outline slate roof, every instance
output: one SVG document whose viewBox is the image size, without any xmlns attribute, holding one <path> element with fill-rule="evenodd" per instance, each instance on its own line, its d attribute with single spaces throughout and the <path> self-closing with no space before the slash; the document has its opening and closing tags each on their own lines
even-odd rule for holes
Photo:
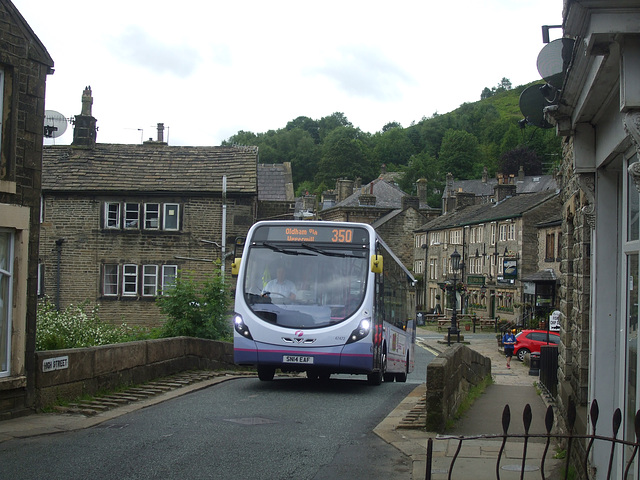
<svg viewBox="0 0 640 480">
<path fill-rule="evenodd" d="M 402 204 L 402 197 L 406 196 L 407 194 L 394 185 L 384 180 L 377 179 L 360 188 L 354 190 L 354 193 L 342 201 L 333 206 L 333 208 L 340 207 L 356 207 L 361 206 L 359 200 L 360 195 L 365 194 L 373 194 L 376 198 L 376 205 L 362 205 L 362 207 L 377 208 L 400 208 Z"/>
<path fill-rule="evenodd" d="M 460 191 L 485 197 L 494 195 L 494 187 L 499 181 L 495 178 L 490 178 L 485 182 L 478 180 L 454 180 L 450 188 L 446 184 L 443 194 L 444 199 L 451 193 L 452 197 L 456 192 Z M 533 193 L 548 190 L 555 191 L 558 187 L 555 178 L 551 175 L 539 175 L 535 176 L 525 176 L 523 181 L 519 181 L 515 176 L 516 194 Z"/>
<path fill-rule="evenodd" d="M 498 203 L 491 203 L 476 205 L 472 205 L 443 215 L 432 220 L 415 231 L 419 232 L 424 232 L 456 227 L 460 226 L 484 223 L 498 220 L 519 217 L 524 213 L 557 195 L 556 190 L 548 190 L 537 193 L 525 194 L 509 197 Z"/>
<path fill-rule="evenodd" d="M 227 194 L 257 194 L 257 149 L 244 147 L 193 147 L 157 145 L 96 144 L 95 148 L 90 149 L 74 148 L 70 146 L 44 146 L 43 151 L 42 191 L 108 193 L 122 192 L 167 193 L 222 193 L 222 175 L 227 177 Z"/>
<path fill-rule="evenodd" d="M 289 162 L 282 164 L 258 164 L 257 171 L 258 201 L 287 201 L 291 202 L 295 201 L 293 187 L 291 166 Z"/>
</svg>

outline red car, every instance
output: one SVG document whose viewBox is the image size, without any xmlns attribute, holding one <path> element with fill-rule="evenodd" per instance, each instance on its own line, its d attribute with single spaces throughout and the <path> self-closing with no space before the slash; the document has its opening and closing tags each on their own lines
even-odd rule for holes
<svg viewBox="0 0 640 480">
<path fill-rule="evenodd" d="M 548 344 L 547 341 L 547 330 L 524 330 L 516 335 L 516 343 L 514 349 L 514 353 L 521 362 L 527 353 L 539 353 L 541 345 L 556 345 L 560 343 L 560 337 L 557 332 L 549 331 Z"/>
</svg>

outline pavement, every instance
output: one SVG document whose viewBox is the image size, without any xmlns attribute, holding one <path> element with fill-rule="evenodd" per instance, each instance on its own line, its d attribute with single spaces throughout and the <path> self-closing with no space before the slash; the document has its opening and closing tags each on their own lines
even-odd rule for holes
<svg viewBox="0 0 640 480">
<path fill-rule="evenodd" d="M 538 377 L 529 375 L 529 368 L 514 358 L 509 369 L 493 334 L 467 334 L 464 339 L 468 346 L 491 359 L 493 382 L 445 436 L 424 430 L 426 384 L 419 385 L 374 429 L 374 433 L 412 459 L 413 467 L 412 480 L 426 478 L 427 441 L 433 437 L 432 479 L 447 478 L 448 469 L 459 442 L 457 437 L 502 433 L 501 420 L 505 403 L 510 406 L 512 422 L 508 433 L 523 433 L 521 418 L 525 405 L 530 403 L 533 419 L 529 433 L 544 433 L 544 418 L 549 400 L 539 393 L 534 384 Z M 234 372 L 195 372 L 160 381 L 79 405 L 72 405 L 51 413 L 37 413 L 0 422 L 0 442 L 21 438 L 79 430 L 95 426 L 123 415 L 237 377 Z M 452 478 L 496 479 L 496 458 L 503 439 L 482 438 L 474 440 L 466 440 L 455 462 Z M 523 445 L 521 439 L 509 439 L 500 466 L 500 479 L 520 478 Z M 527 447 L 527 459 L 524 478 L 541 478 L 540 464 L 545 444 L 532 440 Z M 418 333 L 418 345 L 437 354 L 447 348 L 440 334 L 423 331 Z M 546 455 L 545 478 L 554 478 L 562 460 L 552 459 L 555 450 Z"/>
<path fill-rule="evenodd" d="M 531 405 L 532 419 L 529 434 L 546 434 L 544 419 L 548 405 L 553 405 L 552 400 L 541 393 L 534 383 L 540 378 L 529 374 L 529 367 L 514 357 L 511 362 L 511 369 L 507 369 L 504 354 L 498 347 L 495 334 L 464 334 L 467 346 L 491 359 L 491 369 L 493 382 L 473 404 L 463 417 L 444 435 L 427 431 L 424 427 L 426 384 L 421 384 L 398 405 L 374 430 L 378 436 L 411 458 L 413 462 L 413 480 L 426 478 L 427 443 L 429 438 L 433 438 L 433 449 L 432 480 L 447 479 L 450 465 L 459 443 L 459 436 L 502 435 L 502 416 L 505 405 L 509 405 L 512 418 L 508 434 L 524 434 L 523 413 L 526 404 Z M 480 438 L 472 440 L 465 440 L 454 465 L 451 479 L 496 480 L 496 462 L 503 438 Z M 541 477 L 541 463 L 545 446 L 541 439 L 530 439 L 527 449 L 524 479 L 558 478 L 564 461 L 552 458 L 556 453 L 553 442 L 545 459 L 545 477 Z M 523 439 L 508 439 L 500 465 L 500 479 L 521 479 L 523 448 Z M 441 334 L 419 332 L 418 345 L 437 354 L 448 348 Z"/>
</svg>

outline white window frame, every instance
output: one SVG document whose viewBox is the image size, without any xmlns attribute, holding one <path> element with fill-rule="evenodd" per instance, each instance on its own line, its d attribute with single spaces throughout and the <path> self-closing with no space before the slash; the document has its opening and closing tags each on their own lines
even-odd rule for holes
<svg viewBox="0 0 640 480">
<path fill-rule="evenodd" d="M 150 202 L 152 203 L 144 203 L 144 229 L 151 230 L 160 230 L 160 203 Z M 154 211 L 150 206 L 153 206 L 158 209 Z M 152 225 L 155 223 L 155 226 Z"/>
<path fill-rule="evenodd" d="M 138 296 L 138 273 L 139 269 L 138 265 L 134 264 L 124 264 L 122 271 L 122 296 Z"/>
<path fill-rule="evenodd" d="M 105 229 L 120 229 L 121 221 L 121 204 L 118 202 L 105 202 L 104 213 L 104 225 Z M 110 207 L 115 207 L 115 212 L 112 212 Z"/>
<path fill-rule="evenodd" d="M 496 243 L 496 227 L 497 229 L 496 223 L 492 223 L 491 225 L 490 236 L 490 243 L 491 245 L 495 245 Z"/>
<path fill-rule="evenodd" d="M 7 283 L 7 289 L 2 288 L 2 284 L 0 283 L 0 295 L 5 291 L 7 298 L 0 297 L 0 306 L 3 310 L 0 314 L 0 319 L 5 318 L 1 325 L 0 339 L 4 340 L 0 346 L 0 377 L 6 377 L 11 374 L 12 358 L 12 353 L 11 349 L 13 334 L 13 295 L 14 273 L 14 261 L 15 232 L 11 229 L 0 229 L 0 233 L 6 234 L 7 242 L 5 255 L 0 260 L 0 282 L 8 282 Z M 3 264 L 3 260 L 6 260 L 6 264 Z"/>
<path fill-rule="evenodd" d="M 163 212 L 163 217 L 162 222 L 163 226 L 163 230 L 172 231 L 178 231 L 180 228 L 180 205 L 176 203 L 165 203 L 162 210 Z M 171 219 L 175 217 L 175 227 L 170 228 L 167 226 L 168 222 L 167 219 Z M 169 215 L 170 208 L 175 208 L 175 215 Z"/>
<path fill-rule="evenodd" d="M 516 230 L 516 226 L 515 223 L 511 223 L 508 225 L 507 240 L 515 240 L 516 234 L 515 235 Z"/>
<path fill-rule="evenodd" d="M 507 224 L 500 224 L 499 227 L 499 241 L 507 241 Z"/>
<path fill-rule="evenodd" d="M 154 297 L 157 295 L 158 281 L 158 265 L 143 265 L 142 273 L 143 277 L 142 282 L 142 297 Z"/>
<path fill-rule="evenodd" d="M 112 297 L 116 297 L 119 295 L 120 283 L 120 269 L 119 264 L 103 264 L 103 296 Z M 112 271 L 108 271 L 111 267 L 115 267 L 115 285 L 112 281 L 107 282 L 108 276 L 114 275 Z M 107 293 L 107 286 L 116 287 L 110 289 Z"/>
<path fill-rule="evenodd" d="M 162 270 L 161 293 L 164 294 L 173 287 L 178 276 L 178 265 L 163 265 Z"/>
<path fill-rule="evenodd" d="M 125 202 L 124 207 L 124 228 L 131 230 L 136 230 L 140 228 L 140 204 L 133 202 Z M 135 224 L 131 224 L 129 223 L 135 220 Z"/>
</svg>

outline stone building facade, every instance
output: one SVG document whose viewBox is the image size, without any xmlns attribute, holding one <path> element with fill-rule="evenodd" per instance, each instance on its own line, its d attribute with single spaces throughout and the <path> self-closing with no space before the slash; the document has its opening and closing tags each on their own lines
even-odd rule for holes
<svg viewBox="0 0 640 480">
<path fill-rule="evenodd" d="M 96 144 L 95 119 L 83 108 L 81 123 L 88 127 L 74 133 L 74 140 L 71 146 L 45 146 L 43 158 L 43 216 L 41 228 L 40 260 L 44 294 L 60 308 L 86 301 L 99 306 L 99 315 L 102 320 L 133 325 L 156 326 L 163 320 L 155 304 L 155 297 L 182 272 L 193 272 L 194 278 L 203 278 L 219 267 L 229 279 L 235 237 L 244 236 L 256 220 L 257 206 L 257 147 L 172 147 L 162 140 L 162 123 L 158 127 L 158 139 L 139 145 Z M 92 92 L 87 88 L 82 96 L 84 106 Z M 215 265 L 214 260 L 222 260 L 221 266 Z"/>
<path fill-rule="evenodd" d="M 617 437 L 635 441 L 635 417 L 640 405 L 640 396 L 638 392 L 640 339 L 638 335 L 640 268 L 640 182 L 640 29 L 640 4 L 631 0 L 563 0 L 562 45 L 557 58 L 550 58 L 562 67 L 554 80 L 548 79 L 552 101 L 544 110 L 546 119 L 555 126 L 557 134 L 564 137 L 564 153 L 561 168 L 562 227 L 560 309 L 562 313 L 557 406 L 562 420 L 567 420 L 572 405 L 578 406 L 575 431 L 582 434 L 591 431 L 589 412 L 592 401 L 597 400 L 602 421 L 598 423 L 598 435 L 613 436 L 611 417 L 617 408 L 622 413 L 622 425 Z M 588 459 L 589 478 L 606 478 L 612 446 L 607 442 L 595 442 Z M 630 448 L 614 448 L 611 478 L 621 478 L 631 455 Z M 576 466 L 584 462 L 584 444 L 575 441 Z M 639 461 L 635 459 L 629 478 L 638 478 L 640 474 Z"/>
<path fill-rule="evenodd" d="M 418 297 L 418 302 L 426 313 L 453 307 L 445 302 L 444 286 L 455 278 L 460 287 L 457 294 L 457 306 L 465 312 L 472 311 L 482 317 L 499 318 L 518 324 L 522 323 L 522 313 L 516 306 L 524 301 L 522 277 L 535 273 L 538 269 L 538 223 L 558 214 L 561 205 L 556 191 L 545 191 L 529 194 L 515 195 L 515 186 L 512 193 L 493 203 L 469 205 L 465 203 L 415 230 L 414 253 L 415 270 L 423 270 L 422 292 Z M 461 270 L 454 273 L 451 267 L 451 255 L 455 250 L 461 257 Z M 496 186 L 496 195 L 502 195 L 502 186 Z"/>
<path fill-rule="evenodd" d="M 19 12 L 9 0 L 0 0 L 0 109 L 2 116 L 0 127 L 0 419 L 28 412 L 34 401 L 35 385 L 35 341 L 38 265 L 37 257 L 40 226 L 40 192 L 42 173 L 42 155 L 46 76 L 53 73 L 53 61 L 45 48 Z"/>
</svg>

